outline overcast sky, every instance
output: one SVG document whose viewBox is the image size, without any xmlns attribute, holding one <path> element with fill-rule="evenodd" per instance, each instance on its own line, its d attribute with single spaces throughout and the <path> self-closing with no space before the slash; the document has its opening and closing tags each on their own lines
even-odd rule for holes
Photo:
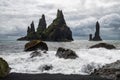
<svg viewBox="0 0 120 80">
<path fill-rule="evenodd" d="M 56 16 L 57 9 L 59 9 L 63 10 L 64 16 L 66 20 L 67 25 L 71 28 L 74 37 L 78 37 L 80 39 L 88 39 L 88 35 L 91 33 L 94 34 L 95 30 L 95 25 L 96 21 L 99 21 L 101 26 L 101 37 L 104 39 L 119 39 L 120 41 L 120 0 L 0 0 L 0 35 L 1 37 L 10 36 L 21 36 L 26 35 L 26 30 L 28 25 L 33 21 L 31 20 L 35 21 L 35 26 L 37 27 L 39 19 L 43 13 L 44 15 L 45 13 L 47 24 L 48 26 Z"/>
</svg>

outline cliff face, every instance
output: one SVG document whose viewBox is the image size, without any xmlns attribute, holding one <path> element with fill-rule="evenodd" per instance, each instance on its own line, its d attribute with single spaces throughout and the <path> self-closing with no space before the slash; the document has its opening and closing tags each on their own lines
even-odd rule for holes
<svg viewBox="0 0 120 80">
<path fill-rule="evenodd" d="M 92 34 L 89 35 L 89 40 L 92 41 L 102 41 L 102 40 L 100 36 L 100 26 L 98 20 L 96 23 L 96 30 L 95 35 L 92 39 Z"/>
<path fill-rule="evenodd" d="M 28 27 L 27 34 L 26 36 L 18 39 L 19 40 L 33 40 L 38 39 L 46 41 L 72 41 L 73 40 L 72 36 L 72 32 L 68 26 L 67 25 L 65 21 L 64 16 L 62 12 L 62 10 L 58 10 L 57 12 L 57 16 L 53 21 L 48 27 L 49 28 L 46 28 L 47 24 L 46 23 L 45 17 L 43 14 L 40 20 L 39 21 L 38 27 L 36 33 L 35 31 L 34 22 L 31 23 L 30 27 Z"/>
</svg>

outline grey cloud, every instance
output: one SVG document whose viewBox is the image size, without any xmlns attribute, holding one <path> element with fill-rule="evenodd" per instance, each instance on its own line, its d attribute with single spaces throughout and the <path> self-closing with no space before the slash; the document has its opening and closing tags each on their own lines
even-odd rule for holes
<svg viewBox="0 0 120 80">
<path fill-rule="evenodd" d="M 120 39 L 119 34 L 120 36 L 120 0 L 79 0 L 75 0 L 72 4 L 71 0 L 43 0 L 45 1 L 37 0 L 0 0 L 0 29 L 3 29 L 1 30 L 0 31 L 0 35 L 10 36 L 15 35 L 13 36 L 20 35 L 25 35 L 27 27 L 31 22 L 33 19 L 35 22 L 36 27 L 37 27 L 39 18 L 40 18 L 43 13 L 46 15 L 47 24 L 49 25 L 52 21 L 55 18 L 57 9 L 62 9 L 65 16 L 66 21 L 68 25 L 72 30 L 74 36 L 80 37 L 86 39 L 88 39 L 89 32 L 90 33 L 94 34 L 95 29 L 94 31 L 96 21 L 98 20 L 100 21 L 101 29 L 101 34 L 104 39 Z M 98 2 L 100 3 L 97 3 Z"/>
</svg>

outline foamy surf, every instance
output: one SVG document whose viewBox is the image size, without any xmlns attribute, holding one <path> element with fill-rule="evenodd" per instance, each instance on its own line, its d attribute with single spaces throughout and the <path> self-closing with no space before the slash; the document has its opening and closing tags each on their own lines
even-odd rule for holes
<svg viewBox="0 0 120 80">
<path fill-rule="evenodd" d="M 102 48 L 97 49 L 97 48 L 95 49 L 76 49 L 76 53 L 79 57 L 80 58 L 72 59 L 67 59 L 59 58 L 55 56 L 56 52 L 57 51 L 48 51 L 47 54 L 43 53 L 42 54 L 42 55 L 37 57 L 31 58 L 30 57 L 30 53 L 32 52 L 22 52 L 15 54 L 17 53 L 10 53 L 7 55 L 0 55 L 0 57 L 2 57 L 7 61 L 8 61 L 9 64 L 12 69 L 11 68 L 11 72 L 24 73 L 49 73 L 53 74 L 54 73 L 71 74 L 88 74 L 94 70 L 96 68 L 102 67 L 104 65 L 110 63 L 115 62 L 115 61 L 120 59 L 120 50 L 109 50 Z M 52 65 L 53 67 L 52 69 L 47 71 L 45 69 L 43 72 L 42 67 L 45 65 Z"/>
</svg>

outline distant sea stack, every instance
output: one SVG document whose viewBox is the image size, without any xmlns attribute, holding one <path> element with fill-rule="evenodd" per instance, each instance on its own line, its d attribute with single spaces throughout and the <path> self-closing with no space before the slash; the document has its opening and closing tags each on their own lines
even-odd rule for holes
<svg viewBox="0 0 120 80">
<path fill-rule="evenodd" d="M 89 35 L 89 41 L 102 41 L 101 37 L 100 36 L 100 26 L 98 20 L 96 23 L 96 30 L 95 35 L 92 39 L 92 34 Z"/>
<path fill-rule="evenodd" d="M 44 34 L 44 38 L 49 41 L 73 41 L 72 35 L 72 31 L 70 29 L 67 25 L 65 21 L 64 16 L 62 12 L 62 10 L 58 10 L 57 12 L 57 16 L 56 19 L 53 20 L 53 21 L 43 33 Z"/>
<path fill-rule="evenodd" d="M 35 29 L 34 22 L 31 23 L 30 28 L 28 25 L 27 35 L 24 37 L 17 39 L 18 40 L 36 40 L 51 41 L 73 41 L 72 35 L 72 31 L 70 29 L 67 25 L 65 20 L 64 17 L 62 10 L 58 10 L 57 12 L 57 16 L 53 21 L 48 27 L 47 29 L 46 19 L 45 21 L 45 17 L 44 13 L 39 21 L 38 26 L 36 32 Z"/>
</svg>

